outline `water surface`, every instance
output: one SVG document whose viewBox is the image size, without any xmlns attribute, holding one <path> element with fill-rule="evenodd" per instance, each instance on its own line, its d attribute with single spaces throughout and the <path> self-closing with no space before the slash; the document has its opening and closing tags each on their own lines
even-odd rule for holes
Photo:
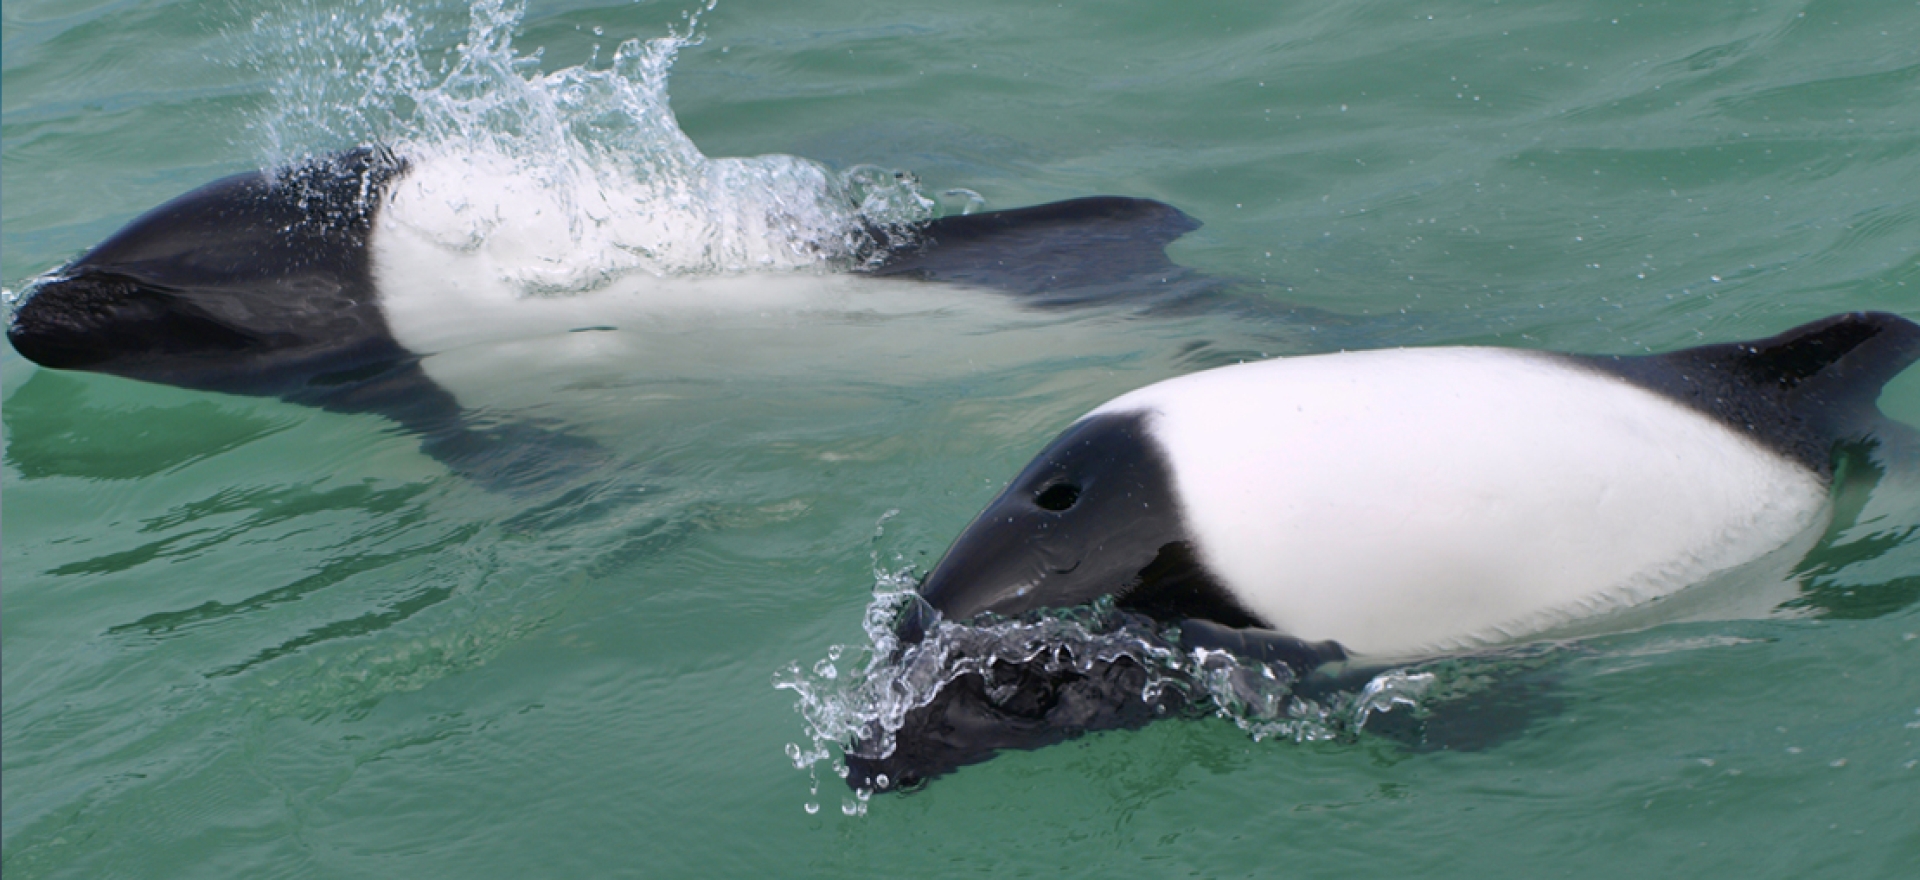
<svg viewBox="0 0 1920 880">
<path fill-rule="evenodd" d="M 1469 343 L 1628 353 L 1766 335 L 1839 310 L 1920 311 L 1920 4 L 1849 2 L 968 3 L 726 0 L 691 24 L 674 2 L 380 3 L 335 0 L 10 2 L 4 11 L 0 278 L 13 290 L 160 202 L 216 176 L 372 140 L 483 146 L 526 158 L 588 146 L 589 166 L 679 186 L 713 157 L 799 156 L 825 189 L 897 217 L 1110 193 L 1163 199 L 1206 223 L 1171 249 L 1176 262 L 1232 283 L 1247 309 L 1155 318 L 1092 308 L 987 325 L 963 315 L 798 327 L 839 349 L 795 371 L 693 339 L 661 365 L 501 372 L 498 406 L 567 426 L 611 455 L 539 494 L 495 493 L 450 473 L 385 420 L 38 369 L 5 352 L 4 868 L 9 877 L 446 876 L 1313 875 L 1383 871 L 1424 876 L 1906 876 L 1920 859 L 1920 492 L 1857 465 L 1836 503 L 1836 526 L 1797 566 L 1794 607 L 1769 620 L 1675 626 L 1587 641 L 1547 660 L 1551 700 L 1522 733 L 1484 751 L 1416 754 L 1378 738 L 1297 743 L 1216 719 L 1155 725 L 990 761 L 908 795 L 857 800 L 823 763 L 797 770 L 786 747 L 810 743 L 786 671 L 859 646 L 876 581 L 926 565 L 1034 451 L 1077 415 L 1130 387 L 1243 358 L 1369 345 Z M 1890 385 L 1882 408 L 1920 425 L 1920 371 Z M 616 66 L 620 44 L 693 34 L 696 38 Z M 718 214 L 736 192 L 667 187 Z M 587 103 L 561 102 L 570 74 Z"/>
</svg>

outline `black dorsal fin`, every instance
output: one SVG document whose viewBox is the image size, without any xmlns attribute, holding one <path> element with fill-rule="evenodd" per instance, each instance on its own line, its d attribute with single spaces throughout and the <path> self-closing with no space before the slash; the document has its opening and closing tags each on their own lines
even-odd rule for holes
<svg viewBox="0 0 1920 880">
<path fill-rule="evenodd" d="M 1845 440 L 1864 440 L 1882 419 L 1875 404 L 1883 386 L 1920 358 L 1920 324 L 1890 313 L 1858 312 L 1831 316 L 1761 340 L 1705 346 L 1651 356 L 1574 356 L 1575 360 L 1623 378 L 1711 416 L 1826 477 L 1831 475 L 1832 446 Z"/>
<path fill-rule="evenodd" d="M 1170 263 L 1163 248 L 1201 223 L 1175 208 L 1153 200 L 1124 197 L 1090 197 L 991 213 L 943 217 L 894 235 L 875 230 L 882 251 L 866 270 L 870 274 L 985 286 L 1025 295 L 1066 291 L 1086 291 L 1131 282 L 1160 283 L 1189 271 Z"/>
</svg>

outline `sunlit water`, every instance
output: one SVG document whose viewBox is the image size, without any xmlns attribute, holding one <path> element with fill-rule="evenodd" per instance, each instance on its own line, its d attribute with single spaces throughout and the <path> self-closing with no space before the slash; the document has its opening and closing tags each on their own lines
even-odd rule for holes
<svg viewBox="0 0 1920 880">
<path fill-rule="evenodd" d="M 934 291 L 915 309 L 853 307 L 641 337 L 630 349 L 558 361 L 507 340 L 468 345 L 460 363 L 485 380 L 487 412 L 559 427 L 607 450 L 559 486 L 513 495 L 461 480 L 384 420 L 41 370 L 5 356 L 4 869 L 9 876 L 430 876 L 1305 875 L 1385 871 L 1418 876 L 1907 876 L 1920 859 L 1920 498 L 1910 477 L 1850 458 L 1829 531 L 1783 569 L 1792 598 L 1766 619 L 1675 625 L 1388 673 L 1370 689 L 1302 707 L 1256 669 L 1053 626 L 968 633 L 967 650 L 1032 657 L 1062 642 L 1136 653 L 1207 694 L 1217 712 L 993 759 L 906 795 L 857 796 L 834 776 L 844 742 L 901 712 L 953 665 L 894 661 L 884 613 L 1006 479 L 1067 422 L 1113 395 L 1158 379 L 1247 358 L 1363 346 L 1454 342 L 1629 353 L 1768 334 L 1835 311 L 1878 308 L 1920 317 L 1920 8 L 1910 4 L 1568 2 L 1233 4 L 650 3 L 20 2 L 4 13 L 4 282 L 14 290 L 152 206 L 219 175 L 375 141 L 414 157 L 459 156 L 497 192 L 553 205 L 537 228 L 495 224 L 480 207 L 438 215 L 425 234 L 453 254 L 487 254 L 526 296 L 568 296 L 648 279 L 828 278 L 860 262 L 868 227 L 1098 193 L 1156 197 L 1207 224 L 1172 247 L 1173 259 L 1230 285 L 1244 307 L 1177 316 L 1108 308 L 1028 312 L 978 292 Z M 1488 713 L 1518 719 L 1478 751 L 1418 752 L 1362 728 L 1378 707 L 1515 692 Z M 1882 408 L 1920 425 L 1920 374 L 1891 385 Z"/>
</svg>

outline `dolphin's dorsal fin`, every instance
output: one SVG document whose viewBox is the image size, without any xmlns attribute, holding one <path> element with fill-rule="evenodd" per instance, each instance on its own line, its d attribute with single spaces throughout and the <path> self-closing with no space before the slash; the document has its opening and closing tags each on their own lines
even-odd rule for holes
<svg viewBox="0 0 1920 880">
<path fill-rule="evenodd" d="M 1201 224 L 1177 209 L 1154 200 L 1124 197 L 1089 197 L 1017 209 L 940 218 L 896 234 L 873 230 L 881 248 L 865 271 L 870 274 L 985 286 L 1023 295 L 1078 291 L 1095 293 L 1126 283 L 1161 284 L 1189 272 L 1167 260 L 1164 247 Z"/>
<path fill-rule="evenodd" d="M 1883 386 L 1920 358 L 1920 325 L 1892 313 L 1855 312 L 1825 318 L 1765 339 L 1705 346 L 1650 356 L 1571 356 L 1576 360 L 1668 397 L 1707 414 L 1824 476 L 1830 476 L 1833 445 L 1844 440 L 1862 440 L 1884 421 L 1875 404 Z"/>
</svg>

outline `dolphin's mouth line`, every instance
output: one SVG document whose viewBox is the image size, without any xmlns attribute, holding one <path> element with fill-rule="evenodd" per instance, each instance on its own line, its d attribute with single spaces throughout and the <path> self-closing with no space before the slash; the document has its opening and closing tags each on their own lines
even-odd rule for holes
<svg viewBox="0 0 1920 880">
<path fill-rule="evenodd" d="M 28 301 L 44 286 L 71 280 L 74 276 L 66 272 L 67 266 L 62 265 L 25 279 L 17 290 L 9 289 L 5 302 L 11 309 Z"/>
</svg>

